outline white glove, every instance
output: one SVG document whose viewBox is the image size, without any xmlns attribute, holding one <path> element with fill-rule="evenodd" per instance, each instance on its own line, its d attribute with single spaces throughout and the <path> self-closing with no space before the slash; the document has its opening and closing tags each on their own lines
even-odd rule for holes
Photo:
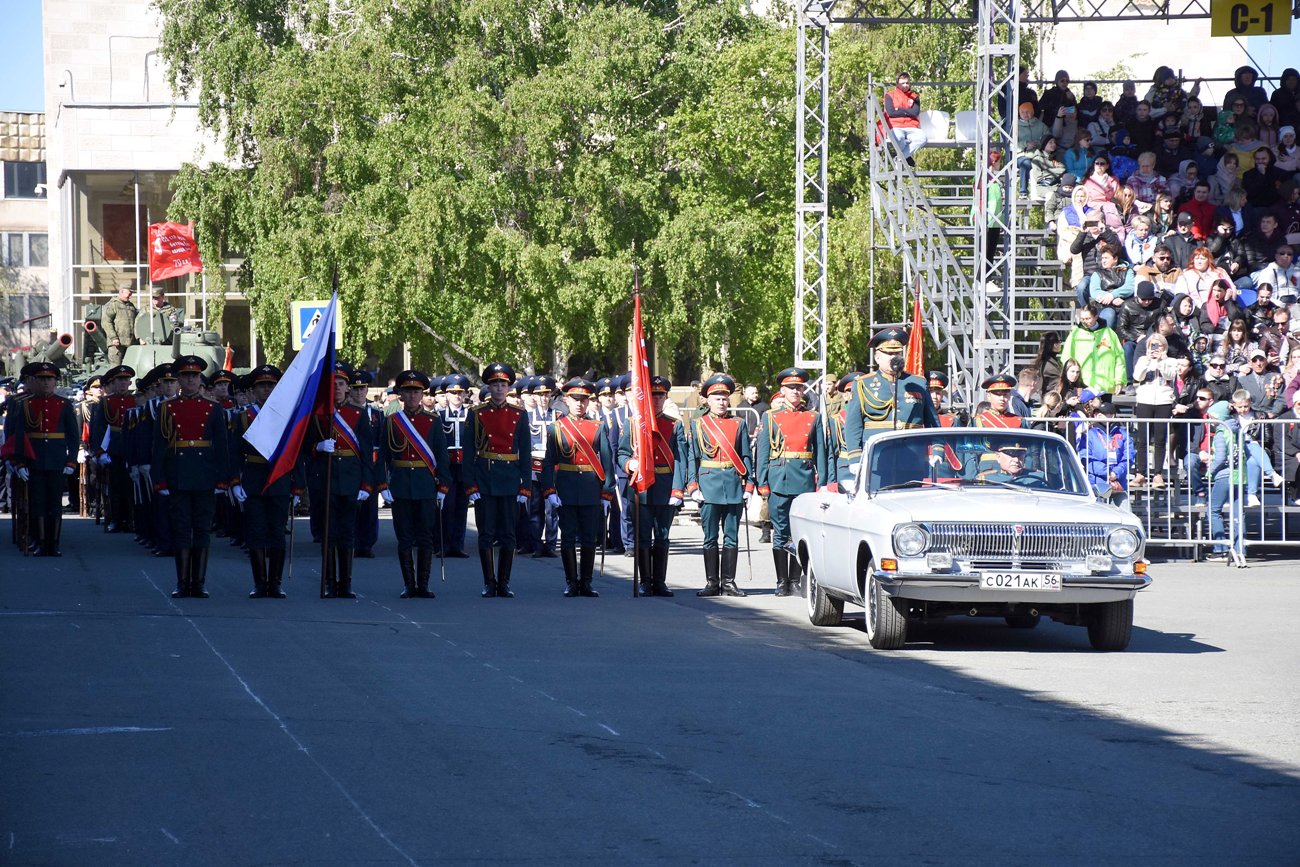
<svg viewBox="0 0 1300 867">
<path fill-rule="evenodd" d="M 296 509 L 300 504 L 301 500 L 298 495 L 293 495 L 291 498 L 291 506 Z"/>
<path fill-rule="evenodd" d="M 241 484 L 236 484 L 231 490 L 231 494 L 236 502 L 240 504 L 244 503 L 248 498 L 248 496 Z"/>
<path fill-rule="evenodd" d="M 529 504 L 529 498 L 527 495 L 519 494 L 516 499 L 518 504 L 525 505 Z"/>
<path fill-rule="evenodd" d="M 437 492 L 437 507 L 440 511 L 442 509 L 447 495 L 443 492 Z"/>
<path fill-rule="evenodd" d="M 15 475 L 24 482 L 29 480 L 30 473 L 28 468 L 24 467 L 18 467 L 15 471 Z"/>
<path fill-rule="evenodd" d="M 107 453 L 102 453 L 94 460 L 101 465 L 106 466 L 111 463 L 111 456 Z"/>
<path fill-rule="evenodd" d="M 684 503 L 681 497 L 672 496 L 667 500 L 669 507 L 679 507 Z"/>
<path fill-rule="evenodd" d="M 146 480 L 151 480 L 151 464 L 144 464 L 139 466 L 141 476 Z"/>
<path fill-rule="evenodd" d="M 170 496 L 170 492 L 168 488 L 164 488 L 156 492 L 158 495 L 166 497 Z"/>
<path fill-rule="evenodd" d="M 335 450 L 335 439 L 325 439 L 316 444 L 315 451 L 323 453 L 333 453 Z"/>
<path fill-rule="evenodd" d="M 390 490 L 386 489 L 379 492 L 382 502 L 386 505 L 391 505 L 394 499 Z"/>
<path fill-rule="evenodd" d="M 370 491 L 360 490 L 359 489 L 356 500 L 358 502 L 364 502 L 369 499 L 370 495 Z"/>
<path fill-rule="evenodd" d="M 138 482 L 140 478 L 140 471 L 138 466 L 133 466 L 129 471 L 129 476 L 132 482 Z"/>
<path fill-rule="evenodd" d="M 546 496 L 546 504 L 554 508 L 559 508 L 563 504 L 557 493 L 553 493 Z"/>
<path fill-rule="evenodd" d="M 742 493 L 742 498 L 743 502 L 747 504 L 754 492 L 745 489 Z"/>
<path fill-rule="evenodd" d="M 611 506 L 611 502 L 607 500 L 602 500 L 602 507 L 604 516 L 608 517 L 610 510 Z"/>
<path fill-rule="evenodd" d="M 69 467 L 65 466 L 63 469 L 63 475 L 70 476 L 74 475 L 75 471 L 74 467 Z"/>
<path fill-rule="evenodd" d="M 476 503 L 482 496 L 476 492 L 469 495 L 467 499 L 468 504 L 472 505 Z"/>
<path fill-rule="evenodd" d="M 698 504 L 704 504 L 704 496 L 701 491 L 698 489 L 689 494 L 692 501 Z"/>
<path fill-rule="evenodd" d="M 229 495 L 229 491 L 219 488 L 214 488 L 214 495 L 219 496 L 225 495 Z"/>
<path fill-rule="evenodd" d="M 83 448 L 78 449 L 77 463 L 86 463 L 88 456 L 88 452 Z"/>
<path fill-rule="evenodd" d="M 636 473 L 639 468 L 639 461 L 635 458 L 631 458 L 626 462 L 625 467 L 626 472 L 630 476 Z"/>
<path fill-rule="evenodd" d="M 844 479 L 839 481 L 839 485 L 841 492 L 848 494 L 855 494 L 857 487 L 857 479 L 856 475 L 849 475 Z"/>
</svg>

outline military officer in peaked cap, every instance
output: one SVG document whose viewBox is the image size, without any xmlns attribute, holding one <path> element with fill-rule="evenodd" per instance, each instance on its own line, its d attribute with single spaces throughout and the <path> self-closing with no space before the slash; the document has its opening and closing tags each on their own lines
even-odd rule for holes
<svg viewBox="0 0 1300 867">
<path fill-rule="evenodd" d="M 383 413 L 373 407 L 368 398 L 368 392 L 374 381 L 374 376 L 366 370 L 353 370 L 349 383 L 348 403 L 360 410 L 359 423 L 371 427 L 372 464 L 378 472 L 380 457 L 381 439 L 385 418 Z M 378 542 L 379 524 L 379 498 L 372 497 L 357 506 L 356 530 L 354 557 L 373 558 L 373 547 Z"/>
<path fill-rule="evenodd" d="M 141 409 L 132 440 L 132 450 L 138 470 L 141 488 L 148 497 L 146 502 L 148 535 L 147 542 L 154 550 L 155 556 L 175 558 L 176 554 L 172 515 L 168 498 L 156 494 L 157 475 L 162 469 L 155 463 L 156 452 L 155 447 L 163 406 L 179 395 L 179 382 L 174 362 L 166 362 L 156 366 L 151 372 L 154 383 L 152 398 Z"/>
<path fill-rule="evenodd" d="M 441 513 L 441 532 L 439 539 L 446 558 L 468 558 L 464 550 L 468 505 L 468 476 L 464 462 L 470 441 L 469 410 L 466 404 L 467 391 L 470 385 L 468 378 L 457 372 L 442 378 L 447 405 L 439 412 L 448 456 L 446 471 L 448 489 Z"/>
<path fill-rule="evenodd" d="M 851 459 L 845 436 L 845 423 L 848 401 L 855 381 L 866 374 L 859 371 L 851 371 L 844 374 L 836 383 L 833 390 L 833 399 L 828 402 L 834 409 L 826 419 L 827 469 L 827 479 L 820 485 L 832 491 L 838 491 L 838 480 L 848 476 Z"/>
<path fill-rule="evenodd" d="M 130 529 L 132 525 L 131 509 L 132 505 L 131 485 L 126 460 L 127 452 L 124 426 L 128 412 L 136 406 L 136 398 L 128 393 L 135 371 L 127 365 L 118 365 L 105 372 L 101 378 L 107 392 L 96 405 L 90 424 L 90 450 L 94 460 L 101 467 L 107 480 L 104 497 L 107 508 L 105 532 L 118 533 Z"/>
<path fill-rule="evenodd" d="M 153 444 L 153 471 L 154 489 L 170 513 L 177 577 L 176 597 L 207 598 L 205 583 L 211 530 L 217 494 L 224 495 L 231 481 L 226 422 L 220 406 L 200 393 L 205 360 L 196 356 L 182 356 L 173 365 L 180 389 L 177 396 L 160 404 Z"/>
<path fill-rule="evenodd" d="M 531 378 L 532 406 L 528 408 L 528 420 L 531 446 L 533 486 L 527 511 L 527 524 L 520 527 L 520 535 L 530 543 L 520 547 L 537 559 L 554 557 L 559 533 L 559 519 L 556 509 L 548 504 L 540 480 L 542 465 L 546 456 L 553 422 L 564 415 L 552 408 L 551 401 L 556 388 L 556 380 L 548 375 L 539 375 Z"/>
<path fill-rule="evenodd" d="M 849 473 L 839 479 L 840 487 L 856 484 L 855 471 L 866 441 L 875 435 L 889 430 L 939 427 L 939 422 L 928 393 L 927 382 L 920 377 L 907 374 L 902 368 L 903 357 L 909 338 L 908 330 L 897 326 L 879 330 L 869 342 L 877 369 L 857 379 L 853 385 L 846 410 L 845 425 L 845 441 L 850 460 Z"/>
<path fill-rule="evenodd" d="M 14 468 L 15 476 L 24 484 L 28 507 L 30 537 L 39 544 L 37 551 L 42 556 L 59 557 L 64 494 L 68 478 L 74 475 L 80 436 L 80 430 L 72 401 L 56 393 L 58 369 L 53 363 L 42 361 L 29 364 L 20 371 L 30 386 L 29 396 L 23 398 L 6 414 L 5 433 L 5 452 Z"/>
<path fill-rule="evenodd" d="M 1006 374 L 987 377 L 980 386 L 985 389 L 989 408 L 975 416 L 975 426 L 985 428 L 1021 428 L 1029 426 L 1030 422 L 1016 415 L 1009 410 L 1010 395 L 1017 385 L 1015 377 Z"/>
<path fill-rule="evenodd" d="M 618 376 L 598 378 L 595 382 L 596 406 L 591 415 L 596 419 L 603 422 L 613 438 L 616 431 L 621 435 L 621 418 L 622 408 L 617 404 Z M 631 553 L 623 537 L 622 528 L 622 503 L 616 498 L 606 519 L 601 545 L 610 552 L 621 554 Z M 617 487 L 619 469 L 616 467 L 615 483 Z M 617 439 L 612 439 L 616 449 Z"/>
<path fill-rule="evenodd" d="M 688 467 L 686 493 L 699 505 L 704 533 L 703 548 L 706 584 L 697 596 L 746 596 L 735 583 L 738 554 L 739 527 L 745 505 L 754 490 L 754 470 L 750 436 L 745 420 L 732 413 L 730 398 L 736 387 L 735 380 L 722 372 L 708 378 L 700 387 L 706 402 L 700 414 L 691 420 L 687 437 L 690 458 Z"/>
<path fill-rule="evenodd" d="M 531 491 L 531 447 L 526 414 L 521 407 L 510 404 L 507 399 L 515 380 L 515 372 L 509 364 L 495 362 L 485 367 L 482 376 L 487 394 L 486 401 L 471 410 L 469 424 L 471 435 L 466 458 L 468 502 L 475 505 L 479 552 L 484 582 L 483 597 L 514 597 L 509 585 L 515 551 L 518 508 L 527 505 Z"/>
</svg>

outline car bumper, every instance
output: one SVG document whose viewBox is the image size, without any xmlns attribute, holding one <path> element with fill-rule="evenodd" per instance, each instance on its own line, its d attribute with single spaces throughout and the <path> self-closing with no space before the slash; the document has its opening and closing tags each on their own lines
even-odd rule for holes
<svg viewBox="0 0 1300 867">
<path fill-rule="evenodd" d="M 979 587 L 979 575 L 970 574 L 910 573 L 875 571 L 873 576 L 885 592 L 892 596 L 925 601 L 978 602 L 1007 602 L 1053 604 L 1089 604 L 1129 599 L 1150 584 L 1150 576 L 1140 575 L 1111 576 L 1062 574 L 1062 589 L 1058 591 L 989 590 Z"/>
</svg>

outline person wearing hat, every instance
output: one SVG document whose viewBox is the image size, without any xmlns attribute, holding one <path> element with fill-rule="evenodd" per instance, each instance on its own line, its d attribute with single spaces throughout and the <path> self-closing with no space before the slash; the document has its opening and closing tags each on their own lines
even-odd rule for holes
<svg viewBox="0 0 1300 867">
<path fill-rule="evenodd" d="M 376 476 L 378 481 L 385 415 L 371 404 L 368 397 L 369 390 L 374 382 L 374 376 L 367 371 L 358 369 L 353 371 L 349 383 L 348 404 L 359 409 L 360 415 L 358 423 L 369 427 L 371 432 L 371 442 L 373 446 L 372 464 L 376 469 Z M 354 547 L 354 558 L 374 558 L 373 547 L 378 542 L 379 526 L 379 498 L 373 496 L 356 507 L 356 524 Z"/>
<path fill-rule="evenodd" d="M 439 412 L 448 458 L 445 470 L 448 488 L 447 495 L 440 513 L 441 529 L 439 537 L 445 558 L 468 558 L 464 549 L 468 507 L 468 476 L 464 461 L 467 445 L 470 441 L 469 410 L 465 403 L 469 380 L 463 374 L 453 373 L 442 378 L 447 405 Z"/>
<path fill-rule="evenodd" d="M 126 461 L 127 449 L 123 431 L 127 413 L 136 406 L 136 399 L 128 393 L 135 371 L 130 366 L 118 365 L 106 371 L 100 378 L 107 392 L 95 406 L 90 423 L 90 451 L 92 458 L 104 473 L 106 483 L 103 493 L 106 510 L 104 525 L 106 533 L 119 533 L 131 528 L 131 486 Z"/>
<path fill-rule="evenodd" d="M 757 438 L 756 483 L 759 494 L 768 498 L 768 513 L 772 526 L 772 548 L 776 574 L 776 597 L 798 595 L 801 576 L 800 562 L 792 546 L 790 513 L 795 497 L 802 493 L 814 492 L 828 476 L 826 446 L 820 414 L 805 408 L 804 393 L 809 377 L 808 371 L 792 366 L 781 371 L 775 376 L 786 408 L 769 410 L 762 418 Z"/>
<path fill-rule="evenodd" d="M 325 598 L 356 599 L 352 584 L 357 509 L 372 496 L 377 471 L 373 462 L 372 431 L 359 407 L 347 400 L 353 376 L 352 368 L 341 362 L 336 362 L 333 380 L 334 415 L 330 421 L 313 415 L 303 446 L 312 456 L 309 462 L 308 480 L 312 501 L 321 503 L 322 520 L 325 512 L 326 490 L 328 486 L 328 526 L 323 526 L 322 542 L 328 538 L 328 549 L 323 554 L 326 573 L 324 577 Z"/>
<path fill-rule="evenodd" d="M 516 377 L 511 365 L 495 361 L 484 369 L 482 375 L 488 394 L 485 402 L 471 410 L 469 424 L 471 436 L 466 457 L 468 502 L 475 506 L 479 553 L 484 583 L 483 598 L 512 598 L 514 594 L 509 587 L 516 543 L 516 528 L 520 506 L 527 506 L 531 492 L 531 445 L 526 412 L 507 401 Z"/>
<path fill-rule="evenodd" d="M 135 287 L 129 283 L 118 288 L 116 296 L 105 303 L 101 310 L 99 324 L 108 347 L 107 353 L 109 366 L 114 367 L 122 365 L 127 348 L 136 343 L 135 326 L 139 311 L 132 299 Z"/>
<path fill-rule="evenodd" d="M 634 518 L 634 543 L 642 595 L 668 597 L 675 594 L 665 585 L 672 523 L 683 502 L 688 456 L 685 426 L 681 421 L 666 414 L 664 409 L 671 386 L 670 380 L 663 376 L 653 376 L 650 383 L 651 401 L 654 411 L 651 448 L 654 465 L 653 482 L 645 492 L 637 493 L 634 486 L 630 487 L 628 506 L 640 512 Z M 624 425 L 614 460 L 632 479 L 640 468 L 634 445 L 634 425 Z"/>
<path fill-rule="evenodd" d="M 980 385 L 985 391 L 989 408 L 975 416 L 974 427 L 989 428 L 1021 428 L 1029 426 L 1029 420 L 1010 412 L 1009 405 L 1011 395 L 1016 386 L 1016 378 L 1008 374 L 989 376 Z"/>
<path fill-rule="evenodd" d="M 539 558 L 554 557 L 559 531 L 558 516 L 554 508 L 548 506 L 540 480 L 542 466 L 546 458 L 552 423 L 563 415 L 551 407 L 551 401 L 557 386 L 555 379 L 547 375 L 528 376 L 524 402 L 529 428 L 531 448 L 531 477 L 532 485 L 528 509 L 521 514 L 517 534 L 519 541 L 517 552 Z"/>
<path fill-rule="evenodd" d="M 1056 232 L 1058 221 L 1066 207 L 1070 205 L 1074 190 L 1078 183 L 1078 178 L 1074 173 L 1066 171 L 1062 176 L 1057 186 L 1048 193 L 1044 206 L 1044 220 L 1047 227 L 1051 232 Z"/>
<path fill-rule="evenodd" d="M 998 437 L 990 440 L 988 444 L 994 464 L 986 469 L 983 459 L 981 463 L 981 470 L 977 475 L 976 480 L 995 483 L 1012 484 L 1027 487 L 1043 487 L 1047 484 L 1044 474 L 1038 470 L 1030 467 L 1028 449 L 1027 445 L 1019 439 Z"/>
<path fill-rule="evenodd" d="M 142 329 L 138 317 L 135 336 L 143 342 L 158 345 L 171 342 L 175 331 L 183 325 L 184 318 L 181 312 L 169 302 L 164 285 L 158 284 L 152 288 L 152 301 L 147 322 Z"/>
<path fill-rule="evenodd" d="M 902 361 L 909 335 L 907 328 L 890 327 L 879 330 L 869 342 L 877 369 L 857 379 L 853 386 L 845 416 L 845 441 L 850 461 L 847 474 L 838 478 L 841 487 L 855 483 L 856 463 L 860 460 L 864 444 L 873 436 L 890 430 L 938 427 L 939 423 L 924 379 L 903 371 Z"/>
<path fill-rule="evenodd" d="M 594 383 L 596 392 L 596 406 L 592 413 L 593 417 L 603 422 L 610 433 L 617 431 L 621 437 L 623 408 L 618 401 L 619 376 L 598 378 Z M 600 542 L 606 551 L 616 554 L 629 554 L 628 545 L 623 539 L 620 503 L 617 497 L 606 520 L 605 534 Z"/>
<path fill-rule="evenodd" d="M 232 426 L 237 449 L 231 454 L 235 464 L 234 474 L 237 479 L 231 490 L 233 498 L 242 510 L 244 539 L 247 547 L 254 584 L 250 598 L 286 598 L 282 585 L 286 551 L 286 534 L 291 509 L 303 492 L 303 473 L 301 463 L 296 463 L 292 471 L 281 476 L 268 487 L 271 465 L 243 436 L 259 414 L 283 374 L 277 367 L 267 364 L 255 368 L 248 376 L 250 401 L 236 413 Z"/>
<path fill-rule="evenodd" d="M 827 403 L 827 430 L 825 434 L 827 449 L 827 477 L 822 484 L 823 488 L 835 492 L 839 491 L 838 479 L 849 476 L 849 467 L 853 460 L 847 445 L 845 431 L 845 423 L 848 402 L 856 380 L 866 374 L 860 371 L 850 371 L 841 376 L 830 388 L 831 394 Z"/>
<path fill-rule="evenodd" d="M 79 446 L 77 454 L 78 474 L 72 479 L 68 479 L 70 504 L 80 503 L 79 513 L 81 517 L 93 516 L 96 524 L 101 522 L 103 501 L 102 496 L 106 474 L 93 458 L 95 448 L 91 439 L 91 423 L 104 393 L 100 375 L 91 375 L 84 384 L 84 390 L 79 390 L 74 396 L 74 408 L 80 433 Z"/>
<path fill-rule="evenodd" d="M 703 548 L 706 585 L 696 596 L 710 597 L 721 595 L 741 597 L 746 595 L 735 583 L 738 555 L 739 527 L 746 503 L 755 490 L 753 458 L 748 426 L 744 419 L 732 413 L 730 399 L 737 386 L 733 378 L 720 372 L 706 379 L 700 388 L 706 402 L 700 413 L 690 421 L 687 436 L 689 451 L 686 492 L 699 506 L 704 535 Z"/>
<path fill-rule="evenodd" d="M 444 504 L 448 487 L 446 472 L 448 461 L 442 425 L 438 416 L 423 409 L 422 398 L 429 385 L 429 377 L 419 370 L 404 370 L 397 377 L 395 382 L 403 408 L 385 419 L 380 440 L 380 452 L 383 469 L 379 488 L 381 497 L 391 506 L 393 528 L 397 541 L 397 555 L 404 586 L 400 598 L 435 598 L 429 588 L 432 566 L 439 541 L 436 537 L 440 510 Z"/>
<path fill-rule="evenodd" d="M 1193 253 L 1200 245 L 1193 233 L 1195 219 L 1192 214 L 1183 211 L 1174 218 L 1174 231 L 1163 239 L 1163 243 L 1168 246 L 1172 254 L 1174 265 L 1185 270 L 1191 262 Z"/>
<path fill-rule="evenodd" d="M 62 556 L 59 549 L 63 509 L 63 495 L 67 486 L 67 478 L 74 475 L 80 431 L 72 401 L 56 393 L 58 369 L 52 362 L 41 361 L 30 364 L 22 370 L 30 388 L 30 396 L 17 403 L 6 415 L 5 439 L 8 456 L 16 478 L 23 483 L 29 523 L 29 541 L 35 541 L 38 555 L 52 557 Z"/>
<path fill-rule="evenodd" d="M 932 370 L 927 373 L 927 383 L 932 404 L 941 427 L 951 427 L 958 424 L 960 418 L 956 415 L 945 411 L 944 403 L 946 398 L 950 380 L 948 376 L 944 371 Z"/>
<path fill-rule="evenodd" d="M 624 556 L 634 557 L 634 532 L 632 511 L 626 508 L 629 478 L 622 466 L 616 463 L 615 468 L 616 497 L 611 505 L 610 513 L 607 519 L 607 538 L 615 543 L 611 547 L 615 550 L 621 549 Z M 627 372 L 617 377 L 613 377 L 615 406 L 612 423 L 607 421 L 611 452 L 615 452 L 632 412 L 630 395 L 632 379 L 631 373 Z"/>
<path fill-rule="evenodd" d="M 205 360 L 196 356 L 181 356 L 173 366 L 179 389 L 178 396 L 160 404 L 153 440 L 152 475 L 154 490 L 170 515 L 177 580 L 173 598 L 208 598 L 205 583 L 211 532 L 217 495 L 225 493 L 231 480 L 226 422 L 220 406 L 200 393 Z"/>
<path fill-rule="evenodd" d="M 135 469 L 135 478 L 141 490 L 142 511 L 146 513 L 144 543 L 153 550 L 154 556 L 174 558 L 175 554 L 171 515 L 166 498 L 156 494 L 155 486 L 154 443 L 157 436 L 162 407 L 164 403 L 177 397 L 180 388 L 173 362 L 164 362 L 154 367 L 150 373 L 153 383 L 153 393 L 149 400 L 141 407 L 131 434 L 132 463 Z"/>
<path fill-rule="evenodd" d="M 589 403 L 595 392 L 594 382 L 579 377 L 568 380 L 563 389 L 570 414 L 551 423 L 539 482 L 547 502 L 558 514 L 560 533 L 560 553 L 566 582 L 565 597 L 596 597 L 600 594 L 592 588 L 596 546 L 603 524 L 602 520 L 614 496 L 613 459 L 605 423 L 587 418 Z"/>
</svg>

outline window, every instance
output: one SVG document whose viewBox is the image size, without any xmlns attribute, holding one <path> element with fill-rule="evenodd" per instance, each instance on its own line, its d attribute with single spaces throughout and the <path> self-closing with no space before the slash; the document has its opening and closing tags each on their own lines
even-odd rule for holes
<svg viewBox="0 0 1300 867">
<path fill-rule="evenodd" d="M 44 233 L 33 233 L 28 235 L 28 267 L 48 267 L 48 235 Z"/>
<path fill-rule="evenodd" d="M 9 234 L 4 236 L 3 255 L 3 264 L 7 267 L 21 267 L 25 265 L 24 248 L 24 234 Z"/>
<path fill-rule="evenodd" d="M 31 162 L 8 162 L 4 164 L 4 177 L 3 198 L 41 199 L 46 197 L 45 185 L 47 180 L 45 163 Z"/>
<path fill-rule="evenodd" d="M 0 266 L 17 268 L 26 267 L 48 267 L 48 235 L 44 233 L 0 233 Z"/>
</svg>

